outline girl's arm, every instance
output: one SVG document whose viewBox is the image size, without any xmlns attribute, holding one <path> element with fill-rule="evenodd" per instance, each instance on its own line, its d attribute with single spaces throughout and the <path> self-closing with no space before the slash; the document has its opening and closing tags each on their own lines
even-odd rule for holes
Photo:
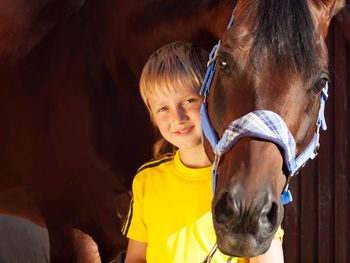
<svg viewBox="0 0 350 263">
<path fill-rule="evenodd" d="M 281 241 L 279 238 L 275 238 L 272 242 L 270 247 L 266 253 L 260 256 L 254 258 L 250 258 L 249 261 L 251 263 L 282 263 L 284 262 L 282 245 Z"/>
<path fill-rule="evenodd" d="M 141 242 L 135 240 L 129 239 L 127 251 L 126 256 L 125 263 L 146 263 L 146 257 L 147 243 Z"/>
</svg>

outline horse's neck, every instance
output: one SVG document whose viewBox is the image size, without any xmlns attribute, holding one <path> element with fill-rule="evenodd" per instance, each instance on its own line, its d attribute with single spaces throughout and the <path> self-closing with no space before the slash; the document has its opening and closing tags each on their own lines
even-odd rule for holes
<svg viewBox="0 0 350 263">
<path fill-rule="evenodd" d="M 1 1 L 0 6 L 0 37 L 1 41 L 0 48 L 0 56 L 6 59 L 5 63 L 13 63 L 25 56 L 43 40 L 56 25 L 63 22 L 78 11 L 84 2 L 79 0 L 75 1 L 30 1 L 20 0 L 18 1 Z"/>
<path fill-rule="evenodd" d="M 120 7 L 106 6 L 101 5 L 99 12 L 101 17 L 105 16 L 112 10 L 116 10 L 114 21 L 104 19 L 105 23 L 98 26 L 103 29 L 102 32 L 95 32 L 100 35 L 99 39 L 111 37 L 110 45 L 105 45 L 105 52 L 107 54 L 118 52 L 121 56 L 125 56 L 128 63 L 137 77 L 143 65 L 150 54 L 163 45 L 177 40 L 192 42 L 210 51 L 212 46 L 220 37 L 226 28 L 236 1 L 232 0 L 202 1 L 204 0 L 180 1 L 171 1 L 167 0 L 159 1 L 143 1 L 129 0 L 122 3 L 114 3 Z M 114 35 L 118 35 L 118 38 L 113 41 Z M 112 49 L 110 53 L 106 49 Z"/>
</svg>

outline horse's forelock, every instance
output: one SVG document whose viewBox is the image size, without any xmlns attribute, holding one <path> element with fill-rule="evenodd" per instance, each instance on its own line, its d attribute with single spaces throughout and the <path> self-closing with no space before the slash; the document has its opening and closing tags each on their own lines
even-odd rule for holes
<svg viewBox="0 0 350 263">
<path fill-rule="evenodd" d="M 306 0 L 257 0 L 256 11 L 257 9 L 257 19 L 256 36 L 253 49 L 255 57 L 261 52 L 265 52 L 269 59 L 273 61 L 278 65 L 286 63 L 290 65 L 293 63 L 298 71 L 304 74 L 309 75 L 313 72 L 316 66 L 316 53 L 314 31 L 314 27 L 310 12 Z"/>
</svg>

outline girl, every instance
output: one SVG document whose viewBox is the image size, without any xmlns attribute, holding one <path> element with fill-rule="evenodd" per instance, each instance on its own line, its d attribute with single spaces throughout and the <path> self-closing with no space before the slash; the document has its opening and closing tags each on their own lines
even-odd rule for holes
<svg viewBox="0 0 350 263">
<path fill-rule="evenodd" d="M 150 113 L 152 121 L 160 131 L 162 139 L 155 144 L 154 154 L 158 159 L 149 162 L 140 167 L 133 181 L 133 198 L 131 202 L 129 214 L 122 230 L 129 240 L 126 258 L 126 263 L 146 262 L 151 263 L 158 262 L 167 263 L 171 262 L 185 263 L 202 262 L 216 242 L 215 234 L 212 224 L 211 209 L 212 189 L 211 164 L 207 158 L 201 140 L 200 117 L 200 108 L 202 97 L 198 94 L 205 75 L 208 53 L 192 44 L 183 42 L 176 42 L 163 47 L 151 55 L 143 69 L 140 81 L 140 92 L 144 102 Z M 279 239 L 275 239 L 268 252 L 261 256 L 250 260 L 250 262 L 283 262 L 282 246 Z M 224 255 L 218 251 L 211 262 L 221 263 L 230 262 L 249 262 L 249 260 L 234 258 Z M 278 230 L 276 237 L 282 238 L 283 230 Z"/>
</svg>

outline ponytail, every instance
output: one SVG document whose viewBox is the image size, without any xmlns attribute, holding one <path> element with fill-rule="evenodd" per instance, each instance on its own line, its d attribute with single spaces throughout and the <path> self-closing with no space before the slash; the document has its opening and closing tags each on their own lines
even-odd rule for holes
<svg viewBox="0 0 350 263">
<path fill-rule="evenodd" d="M 167 153 L 176 153 L 174 152 L 178 149 L 175 146 L 167 141 L 162 137 L 153 145 L 153 156 L 154 158 L 158 158 L 166 154 Z"/>
</svg>

